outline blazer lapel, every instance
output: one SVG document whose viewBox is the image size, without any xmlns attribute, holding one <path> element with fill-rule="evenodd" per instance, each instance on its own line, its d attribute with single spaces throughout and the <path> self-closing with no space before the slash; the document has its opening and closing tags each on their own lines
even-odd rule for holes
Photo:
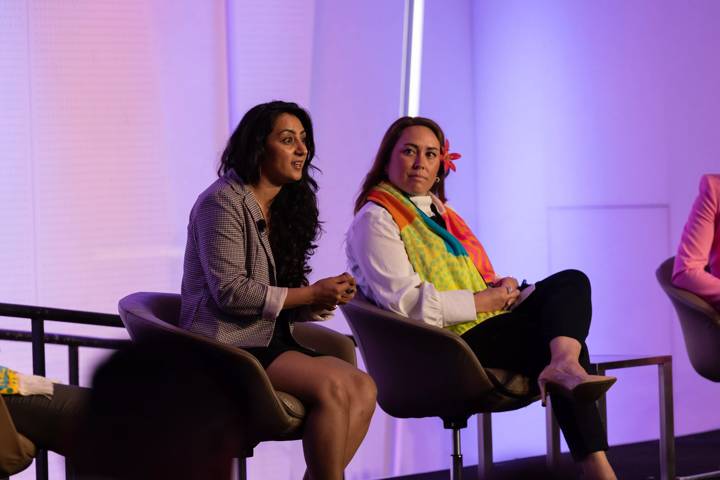
<svg viewBox="0 0 720 480">
<path fill-rule="evenodd" d="M 272 285 L 276 285 L 276 269 L 271 247 L 269 242 L 268 227 L 264 218 L 260 207 L 253 193 L 241 180 L 234 170 L 230 170 L 226 175 L 232 187 L 237 191 L 242 194 L 244 207 L 250 212 L 253 224 L 251 228 L 255 233 L 257 239 L 264 249 L 270 265 L 270 281 Z M 262 223 L 266 225 L 262 229 L 257 226 Z"/>
<path fill-rule="evenodd" d="M 275 285 L 275 264 L 270 243 L 269 242 L 268 227 L 264 218 L 261 210 L 254 196 L 251 191 L 248 191 L 246 196 L 244 202 L 251 214 L 254 224 L 257 237 L 265 251 L 271 267 L 271 280 Z M 259 224 L 265 224 L 264 228 L 259 228 Z"/>
</svg>

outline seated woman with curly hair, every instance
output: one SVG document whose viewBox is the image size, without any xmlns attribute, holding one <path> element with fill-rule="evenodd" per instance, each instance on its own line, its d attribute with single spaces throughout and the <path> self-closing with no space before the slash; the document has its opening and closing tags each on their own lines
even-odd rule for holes
<svg viewBox="0 0 720 480">
<path fill-rule="evenodd" d="M 181 327 L 247 350 L 258 358 L 274 387 L 297 397 L 309 408 L 304 427 L 303 444 L 307 468 L 306 478 L 339 480 L 365 435 L 375 407 L 376 388 L 369 376 L 353 366 L 334 357 L 324 356 L 299 344 L 292 335 L 293 322 L 325 319 L 335 307 L 350 300 L 355 293 L 355 280 L 346 273 L 309 284 L 307 277 L 311 270 L 308 264 L 319 230 L 316 183 L 311 174 L 315 146 L 311 120 L 306 111 L 293 103 L 276 101 L 255 106 L 247 112 L 230 138 L 223 154 L 217 180 L 199 196 L 190 214 L 182 287 Z"/>
</svg>

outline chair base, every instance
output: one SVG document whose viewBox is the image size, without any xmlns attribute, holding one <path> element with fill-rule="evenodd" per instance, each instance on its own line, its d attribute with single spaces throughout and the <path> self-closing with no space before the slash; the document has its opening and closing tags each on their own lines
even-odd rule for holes
<svg viewBox="0 0 720 480">
<path fill-rule="evenodd" d="M 450 471 L 450 480 L 461 480 L 462 476 L 463 462 L 461 448 L 461 439 L 460 430 L 467 427 L 467 419 L 453 420 L 447 420 L 443 419 L 444 428 L 452 430 L 452 455 L 451 453 L 452 465 Z"/>
<path fill-rule="evenodd" d="M 463 461 L 462 457 L 460 441 L 460 429 L 455 427 L 452 431 L 453 441 L 453 452 L 451 456 L 452 460 L 452 467 L 450 476 L 451 480 L 461 480 L 462 476 Z"/>
</svg>

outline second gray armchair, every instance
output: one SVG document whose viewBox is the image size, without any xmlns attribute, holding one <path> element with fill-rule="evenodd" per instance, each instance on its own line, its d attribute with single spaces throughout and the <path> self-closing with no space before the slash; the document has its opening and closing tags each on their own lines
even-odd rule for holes
<svg viewBox="0 0 720 480">
<path fill-rule="evenodd" d="M 341 308 L 351 328 L 368 370 L 378 387 L 378 403 L 385 412 L 394 417 L 407 418 L 440 417 L 446 429 L 452 430 L 453 453 L 452 479 L 460 479 L 462 474 L 462 456 L 460 446 L 460 430 L 466 427 L 468 418 L 474 414 L 506 411 L 521 408 L 539 399 L 538 387 L 526 377 L 509 371 L 483 367 L 467 344 L 457 335 L 439 328 L 423 324 L 384 310 L 357 296 L 354 300 Z M 492 462 L 492 453 L 489 416 L 482 416 L 479 427 L 479 479 L 487 478 Z"/>
</svg>

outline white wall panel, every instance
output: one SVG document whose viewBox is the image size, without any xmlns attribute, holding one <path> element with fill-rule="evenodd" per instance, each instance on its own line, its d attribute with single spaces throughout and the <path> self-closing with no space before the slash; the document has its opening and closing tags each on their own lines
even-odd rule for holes
<svg viewBox="0 0 720 480">
<path fill-rule="evenodd" d="M 33 168 L 31 153 L 31 132 L 32 128 L 28 39 L 28 17 L 25 3 L 17 0 L 1 0 L 0 5 L 0 113 L 0 203 L 0 223 L 2 227 L 0 238 L 0 263 L 4 272 L 0 277 L 0 302 L 17 303 L 31 303 L 36 300 L 34 247 L 33 188 L 32 176 Z"/>
<path fill-rule="evenodd" d="M 720 64 L 713 49 L 720 35 L 717 22 L 718 4 L 712 1 L 627 2 L 616 0 L 599 3 L 561 1 L 541 4 L 519 0 L 484 0 L 473 4 L 473 37 L 478 163 L 477 185 L 483 187 L 477 201 L 481 237 L 499 271 L 538 278 L 562 267 L 587 267 L 595 284 L 595 322 L 589 343 L 597 349 L 616 352 L 673 353 L 675 362 L 676 429 L 684 433 L 716 427 L 720 422 L 708 399 L 717 394 L 717 386 L 699 380 L 688 364 L 684 346 L 668 302 L 657 287 L 653 272 L 660 261 L 673 253 L 702 172 L 717 170 L 718 136 L 712 134 L 718 111 L 717 81 L 720 76 Z M 635 441 L 657 435 L 655 413 L 638 411 L 641 405 L 651 407 L 656 390 L 653 372 L 624 372 L 610 399 L 611 417 L 628 425 L 618 428 L 610 423 L 610 441 Z M 626 293 L 615 295 L 613 280 L 638 292 L 637 301 Z M 665 218 L 659 213 L 658 206 L 666 208 Z M 641 248 L 642 257 L 631 253 Z M 632 403 L 642 394 L 643 402 Z"/>
<path fill-rule="evenodd" d="M 118 298 L 138 290 L 179 291 L 188 211 L 198 192 L 215 177 L 214 169 L 227 132 L 225 8 L 223 2 L 149 2 L 4 0 L 0 2 L 0 144 L 1 154 L 0 196 L 3 233 L 0 243 L 0 259 L 5 273 L 0 281 L 0 301 L 110 312 L 116 312 Z M 0 347 L 0 363 L 27 372 L 32 372 L 29 344 L 4 342 Z M 67 383 L 67 355 L 65 347 L 47 346 L 47 376 Z M 105 336 L 126 336 L 122 330 L 63 325 L 50 321 L 46 330 Z M 88 384 L 94 367 L 108 352 L 81 348 L 80 383 Z M 28 328 L 28 321 L 3 319 L 2 327 Z M 62 478 L 62 465 L 51 458 L 52 478 Z M 35 478 L 32 468 L 17 478 Z"/>
<path fill-rule="evenodd" d="M 574 267 L 585 272 L 591 278 L 594 306 L 590 345 L 595 353 L 616 354 L 648 354 L 669 353 L 671 349 L 670 317 L 662 291 L 658 288 L 654 273 L 661 261 L 665 259 L 668 246 L 668 211 L 665 205 L 651 206 L 640 205 L 621 207 L 584 207 L 550 208 L 548 217 L 549 246 L 549 269 L 553 272 Z"/>
<path fill-rule="evenodd" d="M 167 186 L 164 169 L 157 160 L 157 141 L 160 130 L 158 109 L 152 100 L 156 95 L 154 56 L 149 46 L 151 26 L 145 2 L 133 1 L 120 4 L 90 1 L 71 8 L 60 3 L 31 2 L 31 56 L 33 81 L 33 150 L 35 166 L 38 276 L 41 303 L 57 306 L 115 312 L 117 299 L 128 289 L 127 280 L 134 277 L 152 277 L 163 271 L 162 258 L 150 251 L 165 242 L 169 229 L 164 215 Z"/>
<path fill-rule="evenodd" d="M 274 100 L 293 101 L 305 107 L 309 106 L 312 73 L 314 24 L 315 20 L 315 0 L 302 0 L 290 2 L 279 0 L 228 0 L 228 68 L 230 83 L 230 125 L 233 130 L 246 111 L 256 104 Z M 343 25 L 348 23 L 344 18 Z"/>
<path fill-rule="evenodd" d="M 27 4 L 18 0 L 1 0 L 0 5 L 0 226 L 0 263 L 2 270 L 0 277 L 0 302 L 26 304 L 33 304 L 37 301 L 34 240 L 35 220 L 33 214 L 33 168 L 31 152 L 31 79 L 29 69 L 28 26 Z M 32 371 L 31 351 L 28 343 L 0 341 L 0 365 L 11 365 L 18 369 Z M 5 318 L 0 317 L 0 328 L 19 329 L 29 329 L 29 320 Z"/>
<path fill-rule="evenodd" d="M 569 268 L 578 268 L 588 275 L 592 283 L 593 317 L 588 344 L 591 354 L 655 355 L 672 353 L 673 318 L 662 290 L 658 287 L 654 272 L 661 261 L 665 259 L 668 246 L 668 206 L 641 206 L 551 208 L 548 217 L 550 271 L 554 272 Z M 624 443 L 654 438 L 659 434 L 658 420 L 657 367 L 643 367 L 637 369 L 610 371 L 620 379 L 608 395 L 609 437 L 611 444 Z"/>
<path fill-rule="evenodd" d="M 477 183 L 477 168 L 485 162 L 476 155 L 475 142 L 476 126 L 475 122 L 472 44 L 472 0 L 425 0 L 425 25 L 423 37 L 422 72 L 420 106 L 420 115 L 431 118 L 440 124 L 450 142 L 451 151 L 460 153 L 464 156 L 455 162 L 458 170 L 450 173 L 446 183 L 446 193 L 451 204 L 478 235 L 482 235 L 483 229 L 477 225 L 477 212 L 480 207 L 477 197 L 483 187 Z"/>
</svg>

